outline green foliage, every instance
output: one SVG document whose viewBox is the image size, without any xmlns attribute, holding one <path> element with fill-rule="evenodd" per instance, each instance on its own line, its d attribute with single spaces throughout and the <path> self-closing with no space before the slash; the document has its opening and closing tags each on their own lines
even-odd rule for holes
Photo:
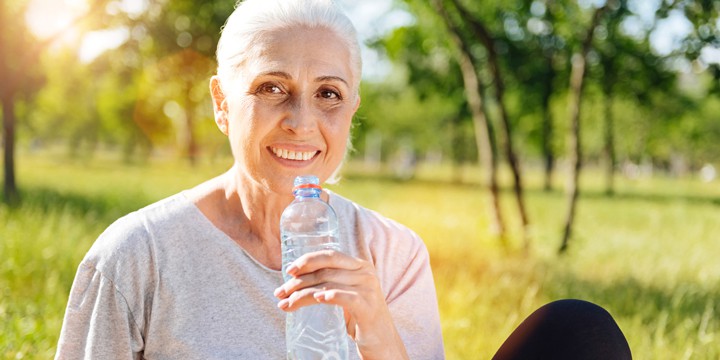
<svg viewBox="0 0 720 360">
<path fill-rule="evenodd" d="M 363 83 L 361 92 L 363 104 L 369 103 L 361 106 L 356 117 L 357 126 L 353 135 L 355 139 L 364 140 L 370 129 L 382 135 L 383 139 L 382 145 L 384 154 L 389 157 L 403 146 L 409 146 L 418 153 L 424 153 L 432 150 L 452 155 L 454 151 L 462 151 L 463 147 L 456 147 L 459 142 L 454 140 L 463 139 L 472 143 L 472 129 L 461 128 L 456 125 L 459 114 L 454 100 L 435 92 L 430 93 L 424 96 L 418 93 L 414 88 L 400 87 L 389 84 L 383 84 Z M 472 147 L 467 155 L 468 150 L 464 149 L 466 153 L 456 155 L 458 160 L 471 157 L 474 151 Z M 361 154 L 366 150 L 364 142 L 356 141 L 355 148 Z"/>
<path fill-rule="evenodd" d="M 226 152 L 225 139 L 216 135 L 207 88 L 208 77 L 214 72 L 213 52 L 223 23 L 235 4 L 231 1 L 202 2 L 183 0 L 147 3 L 143 11 L 131 13 L 116 2 L 96 0 L 89 3 L 88 14 L 76 22 L 77 30 L 126 29 L 128 37 L 124 43 L 86 64 L 78 61 L 71 46 L 47 51 L 49 46 L 32 38 L 22 22 L 8 27 L 12 31 L 4 37 L 13 51 L 3 53 L 28 55 L 2 58 L 11 65 L 9 75 L 23 75 L 22 88 L 16 100 L 21 147 L 66 142 L 71 153 L 86 157 L 105 147 L 121 150 L 126 160 L 143 159 L 158 150 L 173 148 L 180 157 L 201 151 L 210 156 Z M 680 9 L 696 27 L 676 53 L 664 58 L 653 53 L 648 43 L 649 25 L 640 33 L 631 34 L 623 30 L 628 20 L 639 19 L 632 2 L 620 1 L 611 16 L 598 28 L 590 63 L 587 103 L 591 110 L 582 112 L 589 122 L 584 135 L 589 160 L 598 158 L 602 149 L 603 109 L 600 105 L 606 97 L 622 105 L 614 105 L 617 129 L 635 129 L 631 133 L 617 132 L 618 159 L 650 159 L 659 164 L 668 163 L 673 155 L 692 158 L 690 162 L 715 161 L 714 144 L 720 142 L 715 131 L 699 131 L 714 126 L 710 102 L 719 85 L 717 65 L 710 64 L 701 76 L 702 90 L 686 99 L 685 89 L 677 88 L 675 64 L 679 55 L 696 60 L 703 45 L 717 44 L 717 5 L 706 2 L 662 2 L 655 15 L 655 22 Z M 392 63 L 393 71 L 387 80 L 363 83 L 363 102 L 354 132 L 356 156 L 363 156 L 365 135 L 380 132 L 385 139 L 405 138 L 421 159 L 428 153 L 440 153 L 458 163 L 477 159 L 471 122 L 464 98 L 461 74 L 443 23 L 425 0 L 396 1 L 399 8 L 412 14 L 415 21 L 371 41 L 371 47 L 382 52 Z M 492 32 L 506 88 L 506 103 L 514 131 L 513 137 L 524 162 L 534 162 L 542 154 L 544 142 L 551 142 L 556 153 L 564 153 L 562 131 L 567 115 L 565 108 L 570 60 L 579 43 L 593 9 L 587 2 L 557 1 L 549 2 L 524 0 L 481 2 L 444 0 L 446 5 L 457 3 Z M 9 20 L 19 21 L 28 2 L 4 3 Z M 488 59 L 480 40 L 467 36 L 473 56 L 483 65 Z M 545 140 L 544 114 L 550 111 L 556 131 Z M 383 143 L 383 158 L 391 158 L 398 141 Z M 689 135 L 699 142 L 694 146 L 684 146 L 674 139 Z M 484 66 L 477 70 L 487 86 L 493 85 Z M 494 102 L 486 101 L 492 120 L 497 121 Z M 641 139 L 641 145 L 625 146 L 637 139 Z M 469 36 L 468 24 L 460 24 Z M 449 12 L 457 20 L 457 10 Z"/>
<path fill-rule="evenodd" d="M 370 44 L 376 49 L 385 53 L 394 64 L 394 77 L 381 83 L 364 83 L 363 88 L 363 102 L 369 104 L 361 109 L 359 117 L 367 129 L 372 129 L 385 135 L 389 138 L 404 138 L 413 142 L 415 151 L 422 155 L 431 152 L 442 154 L 452 162 L 459 163 L 474 161 L 477 157 L 471 120 L 465 101 L 460 71 L 447 44 L 448 38 L 434 30 L 443 24 L 438 24 L 436 16 L 418 16 L 415 24 L 395 29 L 384 38 L 376 39 Z M 398 142 L 389 142 L 391 154 Z"/>
<path fill-rule="evenodd" d="M 704 146 L 702 151 L 692 150 L 670 139 L 690 135 L 682 129 L 712 129 L 713 116 L 695 109 L 705 107 L 702 103 L 714 101 L 703 96 L 720 88 L 716 66 L 711 63 L 706 72 L 712 80 L 704 91 L 693 97 L 678 85 L 677 54 L 684 54 L 695 60 L 703 44 L 713 46 L 718 40 L 716 28 L 709 25 L 717 21 L 717 6 L 706 2 L 663 2 L 655 12 L 655 23 L 677 10 L 683 11 L 696 28 L 676 53 L 665 57 L 658 56 L 648 43 L 653 24 L 645 24 L 634 32 L 628 32 L 627 24 L 651 18 L 653 14 L 638 14 L 634 2 L 617 1 L 607 17 L 596 30 L 596 37 L 589 58 L 589 74 L 582 114 L 584 151 L 589 160 L 599 159 L 606 145 L 603 138 L 606 114 L 602 104 L 606 99 L 623 105 L 612 105 L 616 126 L 617 158 L 638 162 L 645 158 L 663 167 L 678 156 L 689 158 L 692 163 L 714 161 L 713 148 L 705 139 L 694 146 Z M 591 5 L 565 1 L 546 2 L 536 1 L 488 2 L 453 1 L 441 1 L 449 10 L 460 6 L 488 28 L 498 54 L 506 88 L 506 104 L 515 130 L 514 137 L 524 160 L 528 162 L 540 156 L 543 142 L 550 142 L 556 154 L 564 153 L 564 131 L 567 115 L 566 105 L 570 59 L 584 37 L 593 9 Z M 385 51 L 396 67 L 407 71 L 407 84 L 421 94 L 437 93 L 448 94 L 458 109 L 463 108 L 462 93 L 453 91 L 463 87 L 443 25 L 426 1 L 407 0 L 398 3 L 415 16 L 415 24 L 396 30 L 373 44 Z M 469 42 L 474 57 L 483 65 L 488 61 L 480 39 L 471 36 L 466 24 L 460 21 L 461 29 L 466 32 L 465 41 Z M 545 139 L 544 112 L 550 112 L 556 129 L 549 139 Z M 690 139 L 712 138 L 720 143 L 713 130 Z M 491 82 L 484 67 L 476 70 L 487 85 Z M 487 101 L 492 116 L 494 104 Z M 451 16 L 458 18 L 456 11 L 450 11 Z M 699 116 L 703 119 L 688 120 Z"/>
</svg>

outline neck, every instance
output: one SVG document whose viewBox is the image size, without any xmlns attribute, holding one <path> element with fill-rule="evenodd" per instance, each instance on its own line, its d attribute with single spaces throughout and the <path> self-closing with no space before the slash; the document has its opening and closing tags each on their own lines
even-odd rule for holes
<svg viewBox="0 0 720 360">
<path fill-rule="evenodd" d="M 260 241 L 271 248 L 279 248 L 280 240 L 279 224 L 281 215 L 284 210 L 293 200 L 292 194 L 280 194 L 244 176 L 234 167 L 225 174 L 224 188 L 226 203 L 226 216 L 240 220 L 237 224 L 243 232 Z"/>
<path fill-rule="evenodd" d="M 234 167 L 222 175 L 204 183 L 188 191 L 186 195 L 210 221 L 217 228 L 223 232 L 256 260 L 269 268 L 279 270 L 282 260 L 279 224 L 281 213 L 294 198 L 291 194 L 278 194 L 259 184 L 249 181 Z"/>
<path fill-rule="evenodd" d="M 235 166 L 224 174 L 197 187 L 187 192 L 188 196 L 212 223 L 240 246 L 257 261 L 272 269 L 280 269 L 282 260 L 279 223 L 283 210 L 295 199 L 288 188 L 287 194 L 274 191 L 268 187 L 254 181 Z M 328 196 L 327 192 L 321 192 L 321 199 L 328 201 Z"/>
</svg>

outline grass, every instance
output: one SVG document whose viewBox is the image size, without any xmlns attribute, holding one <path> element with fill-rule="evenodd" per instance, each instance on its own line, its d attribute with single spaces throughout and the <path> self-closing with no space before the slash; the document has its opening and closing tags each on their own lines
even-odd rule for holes
<svg viewBox="0 0 720 360">
<path fill-rule="evenodd" d="M 421 234 L 429 249 L 438 292 L 447 359 L 488 359 L 523 318 L 546 302 L 562 298 L 582 298 L 602 305 L 615 316 L 637 359 L 720 359 L 720 263 L 716 258 L 720 251 L 720 187 L 690 179 L 678 180 L 659 178 L 630 181 L 619 179 L 615 198 L 604 197 L 593 173 L 582 179 L 586 190 L 580 201 L 575 238 L 566 257 L 555 256 L 565 206 L 562 191 L 542 192 L 531 177 L 526 198 L 533 227 L 533 248 L 530 257 L 520 253 L 514 204 L 509 192 L 503 193 L 504 212 L 513 231 L 509 248 L 502 247 L 488 232 L 487 198 L 474 182 L 476 170 L 468 169 L 465 185 L 450 183 L 447 170 L 422 170 L 418 181 L 401 182 L 379 177 L 368 177 L 350 167 L 345 179 L 334 190 L 407 225 Z M 0 206 L 0 351 L 0 357 L 8 359 L 45 359 L 53 356 L 70 286 L 78 263 L 99 233 L 119 216 L 188 187 L 225 170 L 227 161 L 191 168 L 166 161 L 143 165 L 122 165 L 112 161 L 74 162 L 59 158 L 24 155 L 19 159 L 18 180 L 22 187 L 23 204 L 15 208 Z"/>
</svg>

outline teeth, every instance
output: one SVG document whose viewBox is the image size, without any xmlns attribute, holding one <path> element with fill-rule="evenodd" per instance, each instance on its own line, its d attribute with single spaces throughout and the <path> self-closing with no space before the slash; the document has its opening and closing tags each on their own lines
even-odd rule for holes
<svg viewBox="0 0 720 360">
<path fill-rule="evenodd" d="M 274 154 L 279 157 L 284 159 L 295 160 L 308 160 L 312 158 L 316 153 L 316 151 L 309 152 L 291 151 L 291 150 L 275 148 L 270 148 Z"/>
</svg>

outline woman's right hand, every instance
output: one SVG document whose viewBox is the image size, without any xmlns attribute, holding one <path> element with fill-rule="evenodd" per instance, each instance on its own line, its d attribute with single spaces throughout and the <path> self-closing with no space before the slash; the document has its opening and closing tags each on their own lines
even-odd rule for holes
<svg viewBox="0 0 720 360">
<path fill-rule="evenodd" d="M 320 303 L 336 305 L 343 307 L 348 333 L 356 343 L 362 359 L 408 359 L 407 352 L 394 324 L 373 265 L 369 262 L 332 250 L 326 250 L 306 254 L 294 261 L 287 269 L 287 273 L 294 277 L 275 290 L 275 296 L 280 299 L 278 307 L 285 311 L 294 311 L 302 307 Z"/>
</svg>

